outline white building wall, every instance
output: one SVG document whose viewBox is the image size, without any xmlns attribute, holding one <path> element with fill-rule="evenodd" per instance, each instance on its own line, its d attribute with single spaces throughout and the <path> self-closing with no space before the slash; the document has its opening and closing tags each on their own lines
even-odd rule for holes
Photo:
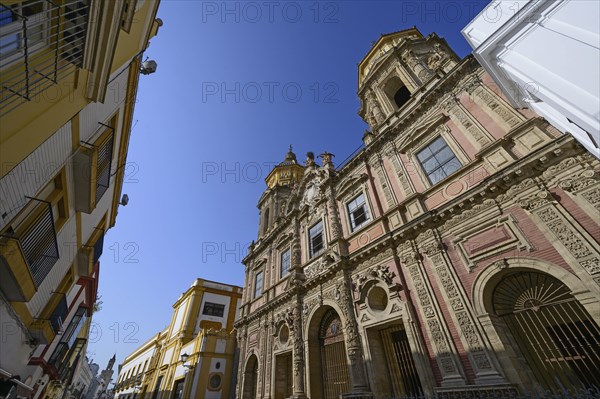
<svg viewBox="0 0 600 399">
<path fill-rule="evenodd" d="M 210 370 L 209 371 L 209 377 L 213 373 L 221 373 L 225 370 L 226 364 L 226 359 L 222 358 L 211 358 Z M 218 390 L 210 390 L 207 388 L 203 397 L 203 398 L 208 399 L 221 399 L 223 390 L 222 389 Z M 224 375 L 220 376 L 225 379 Z M 221 388 L 224 387 L 222 383 Z"/>
<path fill-rule="evenodd" d="M 126 68 L 116 75 L 111 77 L 111 81 L 108 86 L 104 103 L 92 103 L 86 106 L 80 113 L 80 140 L 90 142 L 95 134 L 100 130 L 106 129 L 98 123 L 108 124 L 111 118 L 125 101 L 129 68 Z"/>
<path fill-rule="evenodd" d="M 5 217 L 0 217 L 0 229 L 4 228 L 30 200 L 25 197 L 35 197 L 55 174 L 56 174 L 69 158 L 71 154 L 72 140 L 71 122 L 68 122 L 57 131 L 0 180 L 0 214 L 7 213 Z"/>
<path fill-rule="evenodd" d="M 156 348 L 154 346 L 149 349 L 141 353 L 132 359 L 128 359 L 127 363 L 122 366 L 119 374 L 116 381 L 121 382 L 124 377 L 130 372 L 128 371 L 138 368 L 136 375 L 140 372 L 145 372 L 150 365 L 151 359 L 155 352 Z M 115 396 L 124 397 L 129 394 L 133 395 L 135 393 L 133 387 L 126 389 L 121 391 Z M 145 382 L 142 376 L 142 384 Z"/>
<path fill-rule="evenodd" d="M 222 323 L 222 326 L 225 327 L 227 320 L 231 298 L 228 296 L 211 293 L 203 293 L 202 303 L 200 309 L 200 313 L 198 317 L 198 321 L 196 327 L 195 332 L 198 333 L 200 328 L 200 321 L 205 320 Z M 225 306 L 223 314 L 223 317 L 219 317 L 215 316 L 205 315 L 202 313 L 206 302 L 221 304 Z"/>
<path fill-rule="evenodd" d="M 21 327 L 20 323 L 15 319 L 4 301 L 0 299 L 0 368 L 7 371 L 13 375 L 27 375 L 24 371 L 28 362 L 29 358 L 34 349 L 27 344 L 28 337 Z"/>
<path fill-rule="evenodd" d="M 474 55 L 491 75 L 516 107 L 529 107 L 565 133 L 570 133 L 596 157 L 600 157 L 600 51 L 600 2 L 583 0 L 519 0 L 495 0 L 461 31 L 474 50 Z"/>
<path fill-rule="evenodd" d="M 114 137 L 114 144 L 113 157 L 111 165 L 111 175 L 109 188 L 108 188 L 91 214 L 81 213 L 82 242 L 85 246 L 86 242 L 92 234 L 105 213 L 110 220 L 110 212 L 114 190 L 115 189 L 116 171 L 119 167 L 117 164 L 119 150 L 120 150 L 119 144 L 122 133 L 122 128 L 123 110 L 121 106 L 119 109 L 119 115 L 117 127 L 116 126 Z M 86 108 L 94 106 L 97 104 L 91 104 Z M 84 128 L 82 123 L 81 130 Z M 99 132 L 95 132 L 96 136 Z"/>
</svg>

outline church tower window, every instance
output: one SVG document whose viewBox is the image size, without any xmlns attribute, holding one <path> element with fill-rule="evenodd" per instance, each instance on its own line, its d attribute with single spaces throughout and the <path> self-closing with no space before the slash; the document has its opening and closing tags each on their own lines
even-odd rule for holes
<svg viewBox="0 0 600 399">
<path fill-rule="evenodd" d="M 384 88 L 384 92 L 388 97 L 392 105 L 395 109 L 399 109 L 403 107 L 410 99 L 411 94 L 407 87 L 401 80 L 401 79 L 395 76 L 388 80 Z"/>
</svg>

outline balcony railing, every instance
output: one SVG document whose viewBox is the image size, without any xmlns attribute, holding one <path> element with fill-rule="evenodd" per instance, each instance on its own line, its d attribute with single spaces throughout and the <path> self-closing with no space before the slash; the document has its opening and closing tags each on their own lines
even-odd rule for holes
<svg viewBox="0 0 600 399">
<path fill-rule="evenodd" d="M 78 272 L 80 276 L 89 276 L 93 268 L 93 267 L 99 259 L 102 254 L 103 250 L 104 238 L 104 232 L 103 229 L 101 233 L 98 237 L 93 245 L 85 245 L 80 248 L 78 255 Z"/>
<path fill-rule="evenodd" d="M 91 213 L 110 186 L 111 171 L 113 154 L 114 140 L 114 128 L 99 122 L 100 128 L 96 134 L 100 136 L 93 142 L 82 141 L 81 146 L 76 153 L 74 157 L 75 203 L 76 210 L 87 213 Z"/>
<path fill-rule="evenodd" d="M 98 203 L 110 185 L 110 178 L 111 164 L 113 153 L 114 134 L 111 134 L 108 140 L 102 144 L 98 150 L 98 159 L 96 167 L 96 189 L 95 202 Z"/>
<path fill-rule="evenodd" d="M 2 233 L 0 241 L 4 267 L 10 268 L 10 275 L 14 277 L 14 282 L 20 287 L 21 295 L 16 294 L 9 300 L 28 301 L 33 293 L 46 277 L 59 258 L 59 251 L 51 203 L 37 199 L 32 199 L 17 218 L 17 222 Z"/>
<path fill-rule="evenodd" d="M 1 82 L 0 107 L 0 115 L 5 115 L 23 103 L 34 100 L 44 91 L 75 72 L 83 63 L 88 21 L 89 0 L 68 0 L 61 4 L 47 0 L 30 0 L 10 5 L 0 5 L 0 78 Z"/>
</svg>

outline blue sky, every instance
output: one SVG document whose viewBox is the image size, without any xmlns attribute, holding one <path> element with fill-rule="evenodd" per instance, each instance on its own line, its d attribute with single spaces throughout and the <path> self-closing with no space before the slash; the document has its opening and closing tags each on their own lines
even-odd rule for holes
<svg viewBox="0 0 600 399">
<path fill-rule="evenodd" d="M 367 126 L 357 114 L 357 64 L 380 35 L 416 26 L 426 35 L 435 31 L 463 58 L 471 51 L 459 32 L 489 1 L 387 1 L 211 2 L 162 0 L 158 15 L 165 23 L 145 54 L 159 63 L 156 74 L 141 76 L 123 192 L 130 196 L 129 206 L 120 208 L 116 226 L 107 233 L 102 257 L 99 289 L 104 308 L 95 315 L 87 354 L 103 367 L 115 352 L 119 363 L 140 344 L 169 324 L 175 300 L 198 277 L 242 286 L 244 274 L 242 260 L 249 242 L 256 238 L 258 226 L 257 201 L 265 188 L 264 180 L 274 163 L 282 161 L 289 145 L 293 145 L 299 161 L 304 161 L 306 151 L 335 153 L 338 164 L 361 144 L 361 137 Z"/>
</svg>

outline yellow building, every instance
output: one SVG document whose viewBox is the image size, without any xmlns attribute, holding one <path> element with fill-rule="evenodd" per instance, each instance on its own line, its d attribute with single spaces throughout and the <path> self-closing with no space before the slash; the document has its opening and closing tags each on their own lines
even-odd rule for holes
<svg viewBox="0 0 600 399">
<path fill-rule="evenodd" d="M 173 306 L 174 310 L 170 325 L 147 341 L 126 358 L 120 369 L 115 390 L 115 399 L 181 399 L 185 398 L 204 399 L 222 399 L 229 398 L 236 383 L 231 379 L 236 373 L 236 335 L 233 329 L 233 324 L 238 312 L 242 293 L 241 287 L 197 279 L 188 290 L 179 297 Z"/>
<path fill-rule="evenodd" d="M 139 75 L 153 72 L 157 68 L 155 62 L 142 62 L 142 54 L 162 23 L 156 17 L 159 2 L 147 0 L 117 0 L 106 2 L 94 0 L 40 0 L 20 1 L 8 0 L 0 5 L 0 314 L 2 349 L 0 353 L 0 397 L 18 392 L 21 396 L 35 398 L 58 398 L 70 381 L 80 359 L 84 358 L 88 329 L 97 293 L 99 262 L 105 232 L 115 224 L 118 204 L 127 204 L 127 198 L 122 196 L 122 187 Z"/>
</svg>

